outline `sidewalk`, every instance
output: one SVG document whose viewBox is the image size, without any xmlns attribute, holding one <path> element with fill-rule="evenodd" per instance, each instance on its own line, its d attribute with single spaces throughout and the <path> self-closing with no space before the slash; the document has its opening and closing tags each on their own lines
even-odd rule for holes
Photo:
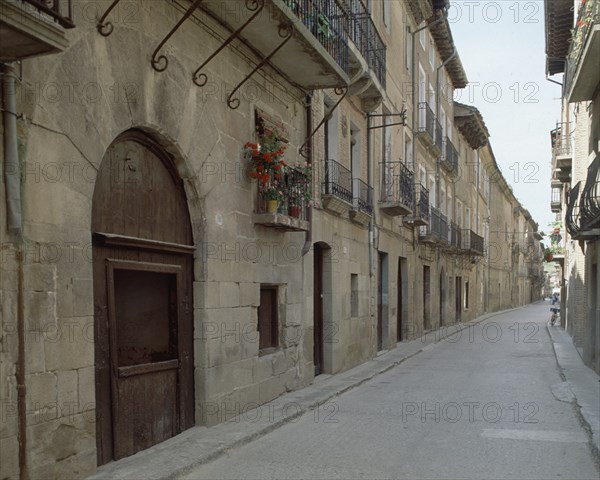
<svg viewBox="0 0 600 480">
<path fill-rule="evenodd" d="M 571 338 L 564 329 L 558 326 L 552 326 L 548 324 L 547 329 L 552 340 L 558 365 L 564 378 L 574 397 L 582 422 L 589 430 L 592 445 L 595 449 L 595 453 L 597 456 L 600 448 L 600 377 L 591 369 L 584 364 Z"/>
<path fill-rule="evenodd" d="M 471 322 L 453 325 L 410 341 L 399 343 L 397 347 L 347 371 L 336 375 L 322 375 L 316 378 L 313 384 L 303 389 L 288 393 L 260 407 L 247 411 L 225 422 L 209 428 L 200 426 L 193 427 L 170 439 L 127 458 L 104 465 L 87 480 L 140 479 L 171 479 L 176 478 L 201 465 L 210 462 L 233 448 L 239 447 L 284 425 L 293 421 L 304 413 L 312 411 L 325 404 L 334 397 L 354 388 L 416 355 L 431 348 L 447 336 L 453 337 L 463 330 L 495 316 L 511 312 L 519 308 L 484 315 Z M 327 415 L 326 405 L 321 414 Z"/>
</svg>

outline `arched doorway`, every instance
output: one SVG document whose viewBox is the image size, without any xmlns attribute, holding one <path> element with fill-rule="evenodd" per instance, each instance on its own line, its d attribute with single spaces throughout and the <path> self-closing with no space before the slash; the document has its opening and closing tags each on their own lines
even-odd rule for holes
<svg viewBox="0 0 600 480">
<path fill-rule="evenodd" d="M 92 208 L 93 265 L 94 285 L 97 448 L 99 465 L 125 457 L 165 440 L 192 426 L 194 421 L 192 290 L 193 272 L 193 243 L 191 226 L 183 184 L 177 173 L 172 160 L 158 144 L 140 131 L 131 130 L 118 137 L 105 153 L 96 180 Z"/>
</svg>

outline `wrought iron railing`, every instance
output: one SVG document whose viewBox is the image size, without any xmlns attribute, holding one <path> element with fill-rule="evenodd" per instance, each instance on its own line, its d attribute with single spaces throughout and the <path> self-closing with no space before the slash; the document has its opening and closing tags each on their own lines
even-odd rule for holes
<svg viewBox="0 0 600 480">
<path fill-rule="evenodd" d="M 350 24 L 349 37 L 357 47 L 369 66 L 374 72 L 381 85 L 386 88 L 386 46 L 373 22 L 372 18 L 363 0 L 346 0 L 349 2 L 350 18 Z"/>
<path fill-rule="evenodd" d="M 294 14 L 303 23 L 346 73 L 349 73 L 349 65 L 348 34 L 350 22 L 350 18 L 347 10 L 342 0 L 285 0 L 287 5 Z"/>
<path fill-rule="evenodd" d="M 323 184 L 323 194 L 328 195 L 333 195 L 351 204 L 353 200 L 352 187 L 352 174 L 350 170 L 343 166 L 333 159 L 330 159 L 325 162 L 325 180 Z"/>
<path fill-rule="evenodd" d="M 478 235 L 470 229 L 465 229 L 463 233 L 464 242 L 464 249 L 477 253 L 484 256 L 484 238 Z"/>
<path fill-rule="evenodd" d="M 430 106 L 425 102 L 421 102 L 418 104 L 419 114 L 419 133 L 427 133 L 430 137 L 433 142 L 435 139 L 435 116 Z"/>
<path fill-rule="evenodd" d="M 354 179 L 355 185 L 355 205 L 359 210 L 364 212 L 372 216 L 373 210 L 373 188 L 365 182 L 360 179 Z"/>
<path fill-rule="evenodd" d="M 385 202 L 399 202 L 407 206 L 412 208 L 413 204 L 413 199 L 414 189 L 413 191 L 414 176 L 413 172 L 406 167 L 402 162 L 385 162 L 380 164 L 381 170 L 380 179 L 381 177 L 381 192 L 380 201 Z"/>
<path fill-rule="evenodd" d="M 60 25 L 64 28 L 74 28 L 75 26 L 73 21 L 72 0 L 20 0 L 24 3 L 32 5 L 39 11 L 51 17 Z M 67 8 L 60 8 L 65 7 Z"/>
<path fill-rule="evenodd" d="M 282 192 L 278 200 L 278 204 L 277 213 L 291 216 L 302 219 L 307 219 L 308 204 L 311 198 L 311 180 L 302 170 L 293 168 L 288 168 L 285 174 L 283 174 L 280 181 L 272 186 Z M 267 200 L 264 195 L 264 187 L 258 190 L 257 213 L 267 213 Z M 271 185 L 266 185 L 265 187 L 271 187 Z"/>
<path fill-rule="evenodd" d="M 422 236 L 430 236 L 442 242 L 446 242 L 448 238 L 448 223 L 447 218 L 441 211 L 434 207 L 430 207 L 430 220 L 428 225 L 421 227 L 420 234 Z"/>
<path fill-rule="evenodd" d="M 571 137 L 569 133 L 569 127 L 567 123 L 562 124 L 558 124 L 556 128 L 551 131 L 551 140 L 553 160 L 557 158 L 555 157 L 568 155 L 572 153 L 572 144 Z"/>
<path fill-rule="evenodd" d="M 597 227 L 600 222 L 600 155 L 598 155 L 588 168 L 588 172 L 585 185 L 581 195 L 580 210 L 581 227 L 585 230 Z"/>
<path fill-rule="evenodd" d="M 580 217 L 580 208 L 579 195 L 581 187 L 581 182 L 579 182 L 570 190 L 565 217 L 565 226 L 567 231 L 572 238 L 577 238 L 581 230 Z"/>
<path fill-rule="evenodd" d="M 462 232 L 460 226 L 454 222 L 451 222 L 450 231 L 450 245 L 457 249 L 461 249 L 463 245 L 462 238 Z"/>
<path fill-rule="evenodd" d="M 415 203 L 414 214 L 416 218 L 429 222 L 430 218 L 429 203 L 429 192 L 424 186 L 420 184 L 415 184 Z"/>
<path fill-rule="evenodd" d="M 458 152 L 451 140 L 446 136 L 444 140 L 444 145 L 442 151 L 441 164 L 449 171 L 456 173 L 458 172 Z"/>
<path fill-rule="evenodd" d="M 590 31 L 594 25 L 600 22 L 600 0 L 587 0 L 587 2 L 580 2 L 580 7 L 576 24 L 573 32 L 567 60 L 567 69 L 565 83 L 566 91 L 570 91 L 576 72 L 581 60 L 582 55 L 585 49 Z M 598 61 L 593 59 L 590 61 Z"/>
</svg>

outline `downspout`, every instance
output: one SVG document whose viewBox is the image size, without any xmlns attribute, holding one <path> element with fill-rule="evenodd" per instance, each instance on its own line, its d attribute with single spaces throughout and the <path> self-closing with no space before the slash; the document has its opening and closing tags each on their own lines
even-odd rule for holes
<svg viewBox="0 0 600 480">
<path fill-rule="evenodd" d="M 310 203 L 307 208 L 307 220 L 309 223 L 309 229 L 305 235 L 305 242 L 302 249 L 302 256 L 304 256 L 310 251 L 312 244 L 313 212 L 313 208 Z M 306 135 L 308 136 L 312 131 L 313 112 L 312 107 L 312 99 L 313 93 L 311 90 L 306 96 Z M 307 146 L 308 158 L 306 159 L 309 166 L 312 166 L 313 154 L 313 141 L 311 136 L 308 141 Z"/>
<path fill-rule="evenodd" d="M 19 478 L 23 480 L 27 479 L 26 460 L 27 443 L 26 438 L 26 402 L 25 365 L 25 337 L 23 261 L 22 240 L 21 194 L 20 187 L 21 176 L 18 152 L 16 92 L 16 82 L 17 76 L 15 68 L 8 64 L 2 64 L 0 70 L 2 81 L 3 118 L 4 156 L 4 178 L 6 193 L 7 227 L 10 236 L 15 240 L 16 258 L 18 267 L 17 274 L 17 324 L 18 348 L 15 374 L 17 387 L 18 438 L 19 450 L 18 454 L 19 464 Z"/>
<path fill-rule="evenodd" d="M 367 146 L 366 144 L 367 152 L 367 183 L 370 187 L 371 183 L 371 174 L 370 170 L 371 162 L 371 117 L 367 114 Z M 373 278 L 373 257 L 374 237 L 373 220 L 373 216 L 369 222 L 368 230 L 369 254 L 369 276 Z M 372 203 L 375 199 L 371 199 Z M 375 210 L 374 208 L 373 213 L 374 215 Z"/>
</svg>

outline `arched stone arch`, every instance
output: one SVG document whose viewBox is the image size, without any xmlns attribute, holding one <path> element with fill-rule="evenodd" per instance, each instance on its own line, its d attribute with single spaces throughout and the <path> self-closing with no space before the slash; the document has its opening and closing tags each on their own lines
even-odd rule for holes
<svg viewBox="0 0 600 480">
<path fill-rule="evenodd" d="M 173 436 L 194 425 L 194 401 L 193 302 L 192 298 L 194 238 L 184 183 L 178 171 L 186 165 L 166 149 L 148 129 L 130 129 L 119 135 L 106 151 L 100 164 L 93 193 L 91 223 L 93 250 L 97 432 L 98 464 L 130 455 Z"/>
</svg>

